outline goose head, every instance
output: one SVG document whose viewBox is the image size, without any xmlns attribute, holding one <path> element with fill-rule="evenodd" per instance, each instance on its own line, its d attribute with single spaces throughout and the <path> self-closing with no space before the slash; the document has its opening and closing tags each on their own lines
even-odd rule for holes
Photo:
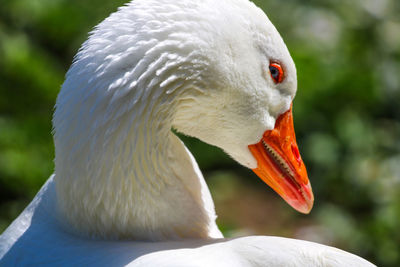
<svg viewBox="0 0 400 267">
<path fill-rule="evenodd" d="M 241 13 L 235 12 L 228 12 L 215 23 L 219 25 L 219 34 L 214 34 L 212 43 L 206 51 L 208 63 L 202 76 L 207 85 L 205 91 L 180 101 L 173 124 L 176 129 L 184 134 L 196 137 L 205 142 L 221 148 L 239 163 L 251 169 L 295 209 L 303 213 L 309 213 L 313 204 L 313 195 L 305 167 L 300 155 L 295 136 L 292 114 L 292 103 L 297 90 L 297 81 L 295 65 L 285 44 L 275 27 L 261 10 L 251 4 L 243 8 Z"/>
</svg>

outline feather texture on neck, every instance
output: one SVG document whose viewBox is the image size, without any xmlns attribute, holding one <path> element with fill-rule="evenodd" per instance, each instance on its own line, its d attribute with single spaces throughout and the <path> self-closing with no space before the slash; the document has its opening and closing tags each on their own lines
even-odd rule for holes
<svg viewBox="0 0 400 267">
<path fill-rule="evenodd" d="M 53 120 L 56 152 L 56 187 L 61 214 L 79 233 L 109 239 L 144 239 L 157 240 L 181 238 L 204 238 L 221 236 L 215 224 L 215 213 L 210 194 L 196 163 L 182 143 L 170 130 L 177 108 L 185 103 L 185 99 L 204 93 L 201 89 L 207 86 L 201 76 L 207 72 L 207 60 L 199 53 L 205 41 L 192 36 L 188 38 L 194 20 L 177 22 L 176 18 L 171 22 L 167 19 L 161 21 L 153 16 L 179 16 L 179 12 L 187 14 L 183 9 L 174 14 L 150 11 L 145 16 L 134 14 L 144 10 L 139 1 L 137 5 L 126 6 L 100 24 L 92 33 L 77 55 L 59 95 Z"/>
</svg>

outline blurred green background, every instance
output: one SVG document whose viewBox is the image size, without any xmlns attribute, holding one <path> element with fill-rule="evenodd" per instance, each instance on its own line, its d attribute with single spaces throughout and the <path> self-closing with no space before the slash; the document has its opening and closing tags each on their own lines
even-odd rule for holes
<svg viewBox="0 0 400 267">
<path fill-rule="evenodd" d="M 277 235 L 310 240 L 338 247 L 359 255 L 381 266 L 400 266 L 400 9 L 400 0 L 329 0 L 325 1 L 277 0 L 259 1 L 255 3 L 264 9 L 280 32 L 291 52 L 298 69 L 299 90 L 294 105 L 295 124 L 299 146 L 308 169 L 315 196 L 315 206 L 310 215 L 301 215 L 291 208 L 249 170 L 238 165 L 221 151 L 190 138 L 182 137 L 197 159 L 211 189 L 219 216 L 218 222 L 227 237 L 251 234 Z M 0 6 L 0 233 L 22 211 L 52 172 L 54 151 L 51 133 L 51 117 L 56 97 L 67 70 L 80 45 L 87 37 L 87 32 L 126 1 L 120 0 L 2 0 Z"/>
</svg>

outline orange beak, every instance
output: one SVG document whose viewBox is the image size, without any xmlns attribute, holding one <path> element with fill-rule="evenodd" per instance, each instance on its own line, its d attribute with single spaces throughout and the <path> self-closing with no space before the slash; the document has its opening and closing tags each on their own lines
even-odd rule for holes
<svg viewBox="0 0 400 267">
<path fill-rule="evenodd" d="M 288 204 L 301 213 L 309 213 L 312 208 L 314 199 L 311 187 L 305 166 L 301 158 L 296 141 L 293 122 L 292 106 L 288 111 L 278 117 L 274 129 L 266 131 L 259 143 L 248 146 L 251 152 L 258 162 L 257 168 L 253 170 L 258 176 L 281 196 Z"/>
</svg>

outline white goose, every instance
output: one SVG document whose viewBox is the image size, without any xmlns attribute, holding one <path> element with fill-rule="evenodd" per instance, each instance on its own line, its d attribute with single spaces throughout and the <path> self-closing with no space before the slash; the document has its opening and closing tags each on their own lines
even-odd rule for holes
<svg viewBox="0 0 400 267">
<path fill-rule="evenodd" d="M 42 265 L 61 266 L 321 266 L 374 266 L 359 257 L 337 249 L 305 241 L 274 237 L 248 237 L 224 240 L 215 223 L 216 216 L 210 193 L 194 159 L 184 145 L 171 131 L 171 127 L 223 149 L 242 165 L 251 168 L 297 210 L 306 213 L 312 208 L 313 197 L 304 165 L 299 155 L 295 139 L 291 114 L 291 106 L 297 87 L 295 66 L 281 37 L 263 12 L 247 0 L 137 0 L 121 8 L 96 27 L 77 55 L 58 97 L 54 117 L 55 171 L 31 203 L 0 237 L 0 266 L 37 266 Z"/>
</svg>

